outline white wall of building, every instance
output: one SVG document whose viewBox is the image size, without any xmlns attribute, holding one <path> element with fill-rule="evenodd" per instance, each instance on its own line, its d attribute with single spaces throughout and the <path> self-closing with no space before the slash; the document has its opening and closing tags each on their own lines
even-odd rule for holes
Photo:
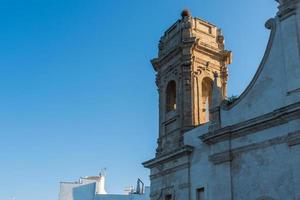
<svg viewBox="0 0 300 200">
<path fill-rule="evenodd" d="M 89 177 L 81 178 L 79 182 L 62 182 L 60 183 L 60 187 L 59 200 L 150 200 L 150 188 L 145 186 L 145 190 L 144 194 L 130 194 L 132 193 L 126 194 L 99 194 L 99 188 L 101 188 L 101 191 L 105 191 L 103 179 L 97 178 L 97 176 L 92 176 L 94 177 Z"/>
</svg>

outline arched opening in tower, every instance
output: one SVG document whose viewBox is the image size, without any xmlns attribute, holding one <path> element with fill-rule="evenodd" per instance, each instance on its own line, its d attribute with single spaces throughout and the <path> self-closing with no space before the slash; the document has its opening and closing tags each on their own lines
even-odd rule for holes
<svg viewBox="0 0 300 200">
<path fill-rule="evenodd" d="M 209 110 L 211 106 L 212 99 L 212 95 L 213 81 L 209 78 L 207 77 L 203 79 L 202 82 L 201 87 L 202 85 L 202 96 L 201 101 L 202 101 L 201 105 L 201 109 L 200 122 L 201 124 L 205 123 L 209 121 Z"/>
<path fill-rule="evenodd" d="M 166 112 L 169 112 L 173 110 L 176 110 L 176 82 L 173 80 L 169 82 L 167 86 L 166 93 Z"/>
</svg>

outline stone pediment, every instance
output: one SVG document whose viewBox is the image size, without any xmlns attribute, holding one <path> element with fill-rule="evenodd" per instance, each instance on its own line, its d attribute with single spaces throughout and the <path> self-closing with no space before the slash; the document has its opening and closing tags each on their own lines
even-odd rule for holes
<svg viewBox="0 0 300 200">
<path fill-rule="evenodd" d="M 286 106 L 300 101 L 300 60 L 299 41 L 296 39 L 299 38 L 300 34 L 297 28 L 300 24 L 299 18 L 297 12 L 295 12 L 296 6 L 295 6 L 300 0 L 288 0 L 284 1 L 279 1 L 279 12 L 276 17 L 267 21 L 266 28 L 271 29 L 270 37 L 262 60 L 252 80 L 243 93 L 234 101 L 229 106 L 224 102 L 221 110 L 222 126 L 225 126 L 247 120 L 269 113 L 278 108 Z"/>
</svg>

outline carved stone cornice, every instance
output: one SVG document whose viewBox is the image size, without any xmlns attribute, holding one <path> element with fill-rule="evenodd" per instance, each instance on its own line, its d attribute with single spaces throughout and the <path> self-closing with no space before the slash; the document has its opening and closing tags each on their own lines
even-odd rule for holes
<svg viewBox="0 0 300 200">
<path fill-rule="evenodd" d="M 260 142 L 254 143 L 247 145 L 231 149 L 218 153 L 212 154 L 214 155 L 209 156 L 209 160 L 214 164 L 222 164 L 222 163 L 230 161 L 238 154 L 244 153 L 255 150 L 265 148 L 276 145 L 287 143 L 289 146 L 298 145 L 300 141 L 299 137 L 300 137 L 299 131 L 291 133 L 290 133 L 286 135 L 277 137 L 267 140 Z M 296 137 L 299 140 L 295 140 Z M 291 143 L 291 142 L 295 142 L 296 143 Z"/>
<path fill-rule="evenodd" d="M 155 71 L 158 71 L 160 67 L 164 65 L 165 63 L 169 62 L 169 61 L 177 56 L 181 53 L 181 47 L 177 46 L 179 47 L 174 48 L 167 54 L 161 57 L 152 59 L 151 61 L 151 65 L 152 64 Z"/>
<path fill-rule="evenodd" d="M 230 64 L 231 63 L 232 53 L 231 51 L 224 50 L 220 51 L 219 49 L 216 49 L 212 47 L 205 45 L 199 44 L 199 43 L 195 45 L 195 50 L 202 54 L 204 54 L 219 60 L 228 63 L 226 64 Z"/>
<path fill-rule="evenodd" d="M 186 162 L 186 163 L 176 166 L 175 167 L 164 170 L 161 171 L 155 174 L 151 175 L 150 176 L 150 180 L 156 179 L 166 175 L 168 174 L 175 173 L 177 171 L 179 171 L 185 169 L 189 167 L 189 163 Z"/>
<path fill-rule="evenodd" d="M 296 119 L 300 119 L 300 102 L 297 103 L 278 109 L 272 112 L 249 120 L 219 129 L 200 136 L 200 139 L 204 142 L 208 144 L 212 144 L 223 141 L 240 137 L 266 129 L 280 125 Z"/>
<path fill-rule="evenodd" d="M 173 151 L 166 154 L 161 155 L 155 158 L 150 160 L 143 163 L 142 163 L 144 167 L 148 168 L 152 168 L 158 165 L 165 163 L 169 161 L 177 158 L 182 156 L 186 156 L 191 154 L 193 150 L 193 147 L 191 146 L 185 145 L 187 146 L 184 146 L 179 149 Z"/>
<path fill-rule="evenodd" d="M 197 42 L 197 39 L 194 37 L 190 37 L 183 40 L 175 46 L 172 48 L 171 48 L 162 55 L 157 58 L 152 59 L 151 62 L 155 71 L 158 71 L 161 66 L 162 66 L 177 56 L 178 58 L 178 54 L 182 54 L 183 56 L 190 55 L 190 58 L 188 59 L 191 59 L 191 56 L 190 51 Z"/>
</svg>

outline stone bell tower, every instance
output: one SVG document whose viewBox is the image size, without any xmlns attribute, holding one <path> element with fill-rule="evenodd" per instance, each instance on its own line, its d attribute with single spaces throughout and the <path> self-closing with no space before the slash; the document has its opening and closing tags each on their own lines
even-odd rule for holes
<svg viewBox="0 0 300 200">
<path fill-rule="evenodd" d="M 176 150 L 182 146 L 183 134 L 194 127 L 205 123 L 214 117 L 210 110 L 219 105 L 222 99 L 226 98 L 227 72 L 227 65 L 231 63 L 231 52 L 224 49 L 224 38 L 220 29 L 208 22 L 197 18 L 193 18 L 187 10 L 184 10 L 181 15 L 183 17 L 169 28 L 160 39 L 158 57 L 151 61 L 155 71 L 157 72 L 156 77 L 156 82 L 159 94 L 159 135 L 157 152 L 157 156 Z"/>
</svg>

